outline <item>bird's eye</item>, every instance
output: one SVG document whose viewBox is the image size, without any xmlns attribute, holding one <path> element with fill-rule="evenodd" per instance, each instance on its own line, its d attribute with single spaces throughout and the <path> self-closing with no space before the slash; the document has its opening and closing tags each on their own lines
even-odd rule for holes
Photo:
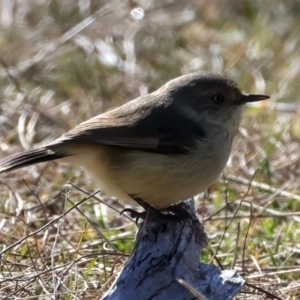
<svg viewBox="0 0 300 300">
<path fill-rule="evenodd" d="M 218 94 L 214 96 L 213 99 L 215 103 L 220 103 L 224 101 L 224 97 L 220 94 Z"/>
</svg>

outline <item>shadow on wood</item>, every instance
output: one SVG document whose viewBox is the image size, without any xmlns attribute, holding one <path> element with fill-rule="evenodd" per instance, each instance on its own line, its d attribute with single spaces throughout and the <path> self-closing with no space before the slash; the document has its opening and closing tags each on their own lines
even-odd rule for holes
<svg viewBox="0 0 300 300">
<path fill-rule="evenodd" d="M 184 208 L 191 216 L 193 220 L 180 221 L 177 219 L 155 214 L 149 214 L 143 223 L 139 224 L 139 229 L 136 238 L 134 250 L 123 269 L 107 293 L 101 300 L 164 300 L 168 299 L 173 300 L 190 300 L 203 299 L 226 300 L 231 299 L 240 291 L 245 281 L 233 270 L 222 271 L 216 266 L 212 264 L 206 264 L 199 262 L 200 251 L 207 245 L 207 237 L 202 224 L 199 221 L 195 213 L 193 200 L 189 200 L 181 204 Z"/>
</svg>

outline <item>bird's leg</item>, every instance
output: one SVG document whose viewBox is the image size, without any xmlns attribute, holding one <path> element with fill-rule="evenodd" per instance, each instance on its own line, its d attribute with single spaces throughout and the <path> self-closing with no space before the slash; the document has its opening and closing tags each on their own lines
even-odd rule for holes
<svg viewBox="0 0 300 300">
<path fill-rule="evenodd" d="M 126 212 L 130 213 L 130 217 L 134 219 L 135 219 L 136 224 L 138 223 L 139 219 L 145 220 L 147 216 L 150 212 L 154 213 L 158 214 L 157 213 L 161 214 L 160 211 L 155 208 L 142 200 L 141 198 L 136 198 L 131 196 L 133 200 L 135 200 L 139 205 L 143 207 L 145 211 L 141 212 L 138 212 L 133 209 L 127 208 L 123 210 L 122 210 L 120 214 L 122 214 L 125 212 Z"/>
<path fill-rule="evenodd" d="M 127 208 L 121 211 L 120 215 L 121 214 L 128 212 L 129 213 L 131 218 L 135 219 L 136 224 L 138 224 L 139 219 L 145 220 L 147 216 L 149 216 L 150 213 L 152 217 L 160 216 L 158 217 L 164 216 L 164 218 L 168 218 L 174 220 L 174 219 L 181 222 L 181 221 L 192 220 L 193 222 L 192 216 L 185 210 L 184 203 L 182 202 L 163 209 L 158 209 L 152 206 L 145 202 L 140 198 L 136 198 L 131 196 L 133 200 L 135 200 L 139 205 L 143 207 L 145 211 L 141 212 L 138 212 L 133 209 Z"/>
<path fill-rule="evenodd" d="M 133 200 L 136 202 L 145 209 L 145 211 L 149 210 L 152 206 L 145 202 L 140 198 L 134 198 L 133 196 Z"/>
<path fill-rule="evenodd" d="M 186 210 L 184 201 L 171 206 L 164 209 L 162 210 L 173 214 L 173 216 L 178 218 L 179 219 L 184 221 L 188 220 L 192 220 L 193 222 L 193 219 L 190 213 Z"/>
</svg>

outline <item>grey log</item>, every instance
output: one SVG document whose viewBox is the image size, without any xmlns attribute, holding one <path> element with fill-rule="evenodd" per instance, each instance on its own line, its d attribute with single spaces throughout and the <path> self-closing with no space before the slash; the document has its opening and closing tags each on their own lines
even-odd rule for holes
<svg viewBox="0 0 300 300">
<path fill-rule="evenodd" d="M 140 223 L 135 242 L 135 248 L 124 267 L 106 294 L 101 300 L 193 300 L 199 299 L 220 300 L 226 300 L 231 299 L 240 291 L 245 281 L 235 271 L 231 270 L 222 271 L 216 266 L 212 264 L 206 264 L 199 262 L 200 251 L 207 245 L 207 236 L 202 225 L 196 216 L 193 201 L 189 200 L 181 204 L 187 212 L 191 215 L 193 220 L 180 221 L 175 218 L 158 214 L 151 211 L 147 216 L 144 222 Z"/>
</svg>

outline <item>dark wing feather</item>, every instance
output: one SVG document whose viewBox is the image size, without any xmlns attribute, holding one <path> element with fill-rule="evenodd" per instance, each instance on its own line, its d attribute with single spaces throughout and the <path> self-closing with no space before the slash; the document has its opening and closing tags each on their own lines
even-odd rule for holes
<svg viewBox="0 0 300 300">
<path fill-rule="evenodd" d="M 189 149 L 195 146 L 196 140 L 204 140 L 205 136 L 205 132 L 197 124 L 187 117 L 169 107 L 165 108 L 161 108 L 157 110 L 150 110 L 150 113 L 142 118 L 136 118 L 137 114 L 118 114 L 117 110 L 98 116 L 78 125 L 61 138 L 54 142 L 64 144 L 94 144 L 127 148 L 163 154 L 183 154 L 188 153 Z"/>
<path fill-rule="evenodd" d="M 35 149 L 27 151 L 23 153 L 19 153 L 8 157 L 0 161 L 0 173 L 7 172 L 23 167 L 42 162 L 50 161 L 53 160 L 68 156 L 68 154 L 61 153 L 58 151 L 55 152 L 47 148 L 38 148 L 40 149 Z"/>
</svg>

